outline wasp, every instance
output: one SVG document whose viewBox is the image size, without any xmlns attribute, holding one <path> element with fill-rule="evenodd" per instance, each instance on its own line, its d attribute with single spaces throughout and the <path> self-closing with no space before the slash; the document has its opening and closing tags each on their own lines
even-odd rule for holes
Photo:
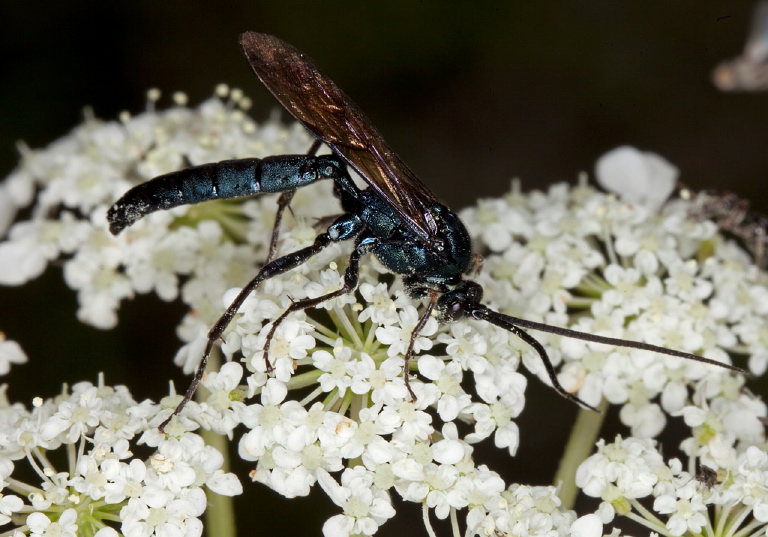
<svg viewBox="0 0 768 537">
<path fill-rule="evenodd" d="M 207 344 L 195 376 L 181 403 L 160 429 L 189 401 L 202 377 L 212 349 L 247 297 L 265 281 L 299 266 L 334 242 L 354 241 L 341 288 L 319 297 L 295 301 L 273 322 L 263 349 L 267 372 L 271 371 L 269 348 L 278 325 L 291 314 L 356 290 L 360 264 L 365 255 L 373 255 L 390 271 L 401 276 L 410 298 L 427 301 L 425 308 L 410 337 L 410 343 L 405 354 L 404 380 L 412 399 L 416 397 L 409 384 L 408 366 L 416 337 L 434 311 L 442 323 L 468 318 L 486 321 L 516 335 L 533 348 L 541 358 L 554 389 L 564 397 L 587 408 L 594 408 L 562 388 L 545 348 L 524 330 L 537 330 L 596 343 L 635 348 L 694 360 L 742 372 L 743 370 L 699 356 L 644 343 L 594 335 L 504 315 L 483 305 L 483 287 L 467 278 L 478 260 L 465 226 L 452 210 L 444 206 L 392 149 L 354 102 L 302 52 L 274 36 L 252 32 L 240 35 L 240 45 L 254 73 L 281 104 L 321 143 L 329 147 L 332 154 L 315 155 L 318 143 L 306 154 L 241 159 L 201 165 L 166 174 L 131 189 L 108 210 L 111 233 L 116 234 L 150 212 L 217 199 L 282 192 L 277 221 L 295 189 L 323 180 L 330 180 L 343 211 L 309 246 L 267 262 L 237 296 L 209 332 Z M 359 189 L 349 174 L 351 166 L 368 185 Z"/>
</svg>

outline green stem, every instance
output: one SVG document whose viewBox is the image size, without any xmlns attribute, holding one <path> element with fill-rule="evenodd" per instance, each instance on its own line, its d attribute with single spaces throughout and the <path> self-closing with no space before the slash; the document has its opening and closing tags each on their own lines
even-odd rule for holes
<svg viewBox="0 0 768 537">
<path fill-rule="evenodd" d="M 218 494 L 206 489 L 208 506 L 205 512 L 205 524 L 206 534 L 218 537 L 236 537 L 235 515 L 232 497 Z M 200 433 L 206 444 L 218 449 L 223 457 L 222 471 L 229 472 L 230 468 L 229 457 L 229 444 L 226 437 L 205 429 L 201 429 Z M 220 367 L 221 357 L 220 352 L 213 352 L 209 360 L 208 369 L 218 371 Z M 195 396 L 198 401 L 205 400 L 209 394 L 202 385 L 198 389 Z"/>
<path fill-rule="evenodd" d="M 754 528 L 765 523 L 756 521 L 743 528 L 739 529 L 741 525 L 745 520 L 753 511 L 752 507 L 745 505 L 732 511 L 728 517 L 728 523 L 724 533 L 722 535 L 738 537 L 750 535 L 750 534 Z"/>
<path fill-rule="evenodd" d="M 43 490 L 12 478 L 10 476 L 5 478 L 6 484 L 6 488 L 12 491 L 20 494 L 26 496 L 32 493 L 36 493 L 43 494 Z"/>
<path fill-rule="evenodd" d="M 422 504 L 422 516 L 425 528 L 429 537 L 437 537 L 431 525 L 429 518 L 429 509 L 425 501 Z"/>
<path fill-rule="evenodd" d="M 451 507 L 450 512 L 450 519 L 453 533 L 453 537 L 460 537 L 460 534 L 457 514 L 455 508 Z"/>
<path fill-rule="evenodd" d="M 648 528 L 654 532 L 667 537 L 672 537 L 670 533 L 666 529 L 665 525 L 658 525 L 634 513 L 630 512 L 625 515 L 629 519 L 634 521 L 639 524 Z"/>
<path fill-rule="evenodd" d="M 591 453 L 606 415 L 608 404 L 607 400 L 602 400 L 597 408 L 601 412 L 596 412 L 586 409 L 580 409 L 569 439 L 560 462 L 554 481 L 555 486 L 560 485 L 559 495 L 565 509 L 572 509 L 578 492 L 575 482 L 576 469 L 587 457 Z"/>
<path fill-rule="evenodd" d="M 636 499 L 630 499 L 629 501 L 631 505 L 639 514 L 639 515 L 650 523 L 655 525 L 661 528 L 666 528 L 666 524 L 653 513 L 646 508 Z M 662 529 L 661 532 L 667 531 Z"/>
</svg>

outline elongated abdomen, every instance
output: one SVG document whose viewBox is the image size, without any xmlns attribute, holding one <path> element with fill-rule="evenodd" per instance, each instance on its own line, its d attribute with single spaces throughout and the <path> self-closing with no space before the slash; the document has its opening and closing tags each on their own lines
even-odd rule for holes
<svg viewBox="0 0 768 537">
<path fill-rule="evenodd" d="M 116 235 L 140 218 L 155 211 L 217 199 L 230 199 L 267 192 L 279 192 L 297 188 L 327 177 L 321 164 L 332 156 L 319 157 L 304 155 L 285 155 L 261 159 L 253 158 L 230 160 L 197 166 L 159 176 L 130 190 L 109 209 L 108 216 L 111 232 Z"/>
</svg>

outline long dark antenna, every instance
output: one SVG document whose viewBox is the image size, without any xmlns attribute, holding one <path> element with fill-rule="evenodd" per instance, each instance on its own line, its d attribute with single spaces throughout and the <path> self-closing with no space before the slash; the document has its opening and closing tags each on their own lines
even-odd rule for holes
<svg viewBox="0 0 768 537">
<path fill-rule="evenodd" d="M 551 333 L 560 336 L 619 347 L 633 348 L 691 360 L 726 369 L 749 376 L 749 372 L 741 368 L 697 355 L 640 342 L 596 335 L 522 319 L 502 314 L 492 310 L 482 305 L 478 305 L 467 314 L 474 318 L 488 322 L 513 333 L 519 337 L 539 354 L 554 389 L 563 397 L 585 407 L 596 411 L 596 409 L 564 389 L 557 379 L 555 368 L 551 362 L 545 349 L 537 340 L 521 329 L 528 329 Z"/>
</svg>

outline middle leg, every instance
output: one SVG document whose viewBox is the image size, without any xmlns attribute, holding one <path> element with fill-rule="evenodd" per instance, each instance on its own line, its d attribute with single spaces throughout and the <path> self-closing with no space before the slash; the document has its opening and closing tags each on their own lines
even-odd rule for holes
<svg viewBox="0 0 768 537">
<path fill-rule="evenodd" d="M 349 258 L 349 262 L 344 275 L 344 283 L 342 287 L 336 291 L 314 298 L 309 298 L 293 302 L 278 318 L 274 320 L 266 339 L 263 352 L 267 373 L 273 370 L 268 356 L 271 343 L 277 328 L 291 313 L 316 306 L 324 302 L 354 291 L 357 287 L 359 279 L 359 271 L 360 259 L 366 250 L 358 246 L 353 251 Z"/>
</svg>

